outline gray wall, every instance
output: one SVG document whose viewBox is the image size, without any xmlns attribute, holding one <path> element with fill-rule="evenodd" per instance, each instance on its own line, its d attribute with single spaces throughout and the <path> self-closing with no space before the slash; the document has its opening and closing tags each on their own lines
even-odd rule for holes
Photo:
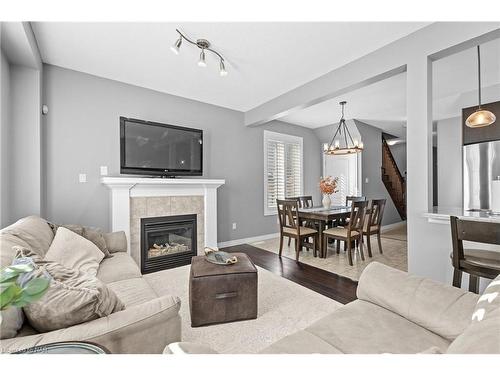
<svg viewBox="0 0 500 375">
<path fill-rule="evenodd" d="M 368 199 L 385 198 L 387 201 L 382 225 L 386 225 L 402 221 L 381 179 L 381 166 L 382 130 L 362 122 L 355 120 L 357 126 L 361 136 L 364 147 L 362 154 L 362 192 Z M 333 134 L 333 125 L 322 127 L 314 130 L 321 144 L 330 141 Z M 365 182 L 368 177 L 368 183 Z"/>
<path fill-rule="evenodd" d="M 399 143 L 389 147 L 397 165 L 403 177 L 406 177 L 407 164 L 406 161 L 406 143 Z"/>
<path fill-rule="evenodd" d="M 442 207 L 462 207 L 463 203 L 462 196 L 462 140 L 461 117 L 455 117 L 453 118 L 437 121 L 436 129 L 437 131 L 437 161 L 438 179 L 437 183 L 438 197 L 438 205 Z"/>
<path fill-rule="evenodd" d="M 10 223 L 10 187 L 9 182 L 11 166 L 9 161 L 10 153 L 10 73 L 10 65 L 2 49 L 0 50 L 1 54 L 0 68 L 1 72 L 0 79 L 0 166 L 1 170 L 0 177 L 0 228 L 2 228 Z"/>
<path fill-rule="evenodd" d="M 11 78 L 11 92 L 10 113 L 11 117 L 10 158 L 11 167 L 10 176 L 11 200 L 11 221 L 33 214 L 41 215 L 41 195 L 43 190 L 41 183 L 40 106 L 40 72 L 34 69 L 12 64 L 10 68 Z"/>
<path fill-rule="evenodd" d="M 251 128 L 243 126 L 243 114 L 239 112 L 142 88 L 49 65 L 44 65 L 44 103 L 49 106 L 49 113 L 44 119 L 46 154 L 46 215 L 49 220 L 62 223 L 79 223 L 109 229 L 109 193 L 100 183 L 99 167 L 106 165 L 110 175 L 119 175 L 119 117 L 123 116 L 204 129 L 204 178 L 225 178 L 227 183 L 218 190 L 218 241 L 220 242 L 272 233 L 278 230 L 275 216 L 263 217 L 263 130 L 267 129 L 304 137 L 304 148 L 305 192 L 313 194 L 319 199 L 317 183 L 320 173 L 320 148 L 319 141 L 311 130 L 275 121 L 262 127 Z M 78 183 L 78 173 L 87 173 L 87 183 Z M 237 230 L 232 230 L 232 222 L 237 222 Z"/>
</svg>

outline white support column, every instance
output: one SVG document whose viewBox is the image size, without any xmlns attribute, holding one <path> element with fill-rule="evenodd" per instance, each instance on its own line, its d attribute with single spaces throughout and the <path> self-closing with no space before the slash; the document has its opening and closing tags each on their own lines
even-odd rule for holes
<svg viewBox="0 0 500 375">
<path fill-rule="evenodd" d="M 205 220 L 205 226 L 204 230 L 205 236 L 205 247 L 217 247 L 218 242 L 217 239 L 217 188 L 211 187 L 205 187 L 205 197 L 204 201 L 205 207 L 205 218 L 210 220 Z"/>
<path fill-rule="evenodd" d="M 425 233 L 425 227 L 427 223 L 422 214 L 432 208 L 432 193 L 433 189 L 432 172 L 432 63 L 426 55 L 420 55 L 409 58 L 407 69 L 407 194 L 407 208 L 408 262 L 409 272 L 424 276 L 443 271 L 432 269 L 436 267 L 432 261 L 434 254 L 428 253 L 423 243 L 422 233 Z"/>
<path fill-rule="evenodd" d="M 136 184 L 117 184 L 115 185 L 110 185 L 111 193 L 111 225 L 112 231 L 119 231 L 123 230 L 125 232 L 127 240 L 127 250 L 130 255 L 130 189 Z"/>
</svg>

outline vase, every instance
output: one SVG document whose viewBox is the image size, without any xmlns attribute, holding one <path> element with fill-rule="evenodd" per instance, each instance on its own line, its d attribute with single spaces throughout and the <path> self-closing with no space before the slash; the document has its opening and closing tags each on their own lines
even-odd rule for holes
<svg viewBox="0 0 500 375">
<path fill-rule="evenodd" d="M 331 205 L 331 200 L 330 195 L 326 194 L 323 195 L 322 204 L 325 209 L 329 209 Z"/>
</svg>

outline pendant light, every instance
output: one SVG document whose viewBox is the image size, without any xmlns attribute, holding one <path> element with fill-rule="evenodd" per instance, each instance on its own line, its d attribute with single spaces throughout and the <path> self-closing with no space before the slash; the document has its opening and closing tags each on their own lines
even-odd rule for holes
<svg viewBox="0 0 500 375">
<path fill-rule="evenodd" d="M 478 44 L 477 48 L 478 66 L 478 109 L 470 115 L 468 117 L 465 122 L 468 127 L 472 128 L 476 128 L 488 126 L 492 124 L 497 120 L 495 114 L 487 110 L 481 108 L 481 75 L 480 52 L 480 47 Z"/>
<path fill-rule="evenodd" d="M 343 101 L 339 103 L 341 105 L 342 111 L 341 119 L 332 139 L 328 145 L 325 144 L 324 153 L 328 155 L 343 155 L 355 153 L 360 153 L 363 149 L 363 143 L 357 139 L 353 139 L 350 132 L 345 120 L 344 115 L 344 107 L 347 102 Z"/>
</svg>

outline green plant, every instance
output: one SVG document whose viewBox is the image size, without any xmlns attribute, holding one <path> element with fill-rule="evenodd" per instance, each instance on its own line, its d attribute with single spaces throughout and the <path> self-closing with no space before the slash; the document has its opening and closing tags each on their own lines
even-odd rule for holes
<svg viewBox="0 0 500 375">
<path fill-rule="evenodd" d="M 50 283 L 49 278 L 41 277 L 32 278 L 22 286 L 19 282 L 19 276 L 33 271 L 32 265 L 22 264 L 5 267 L 5 268 L 0 271 L 0 310 L 5 310 L 11 307 L 23 307 L 39 299 L 44 295 L 48 288 Z"/>
</svg>

